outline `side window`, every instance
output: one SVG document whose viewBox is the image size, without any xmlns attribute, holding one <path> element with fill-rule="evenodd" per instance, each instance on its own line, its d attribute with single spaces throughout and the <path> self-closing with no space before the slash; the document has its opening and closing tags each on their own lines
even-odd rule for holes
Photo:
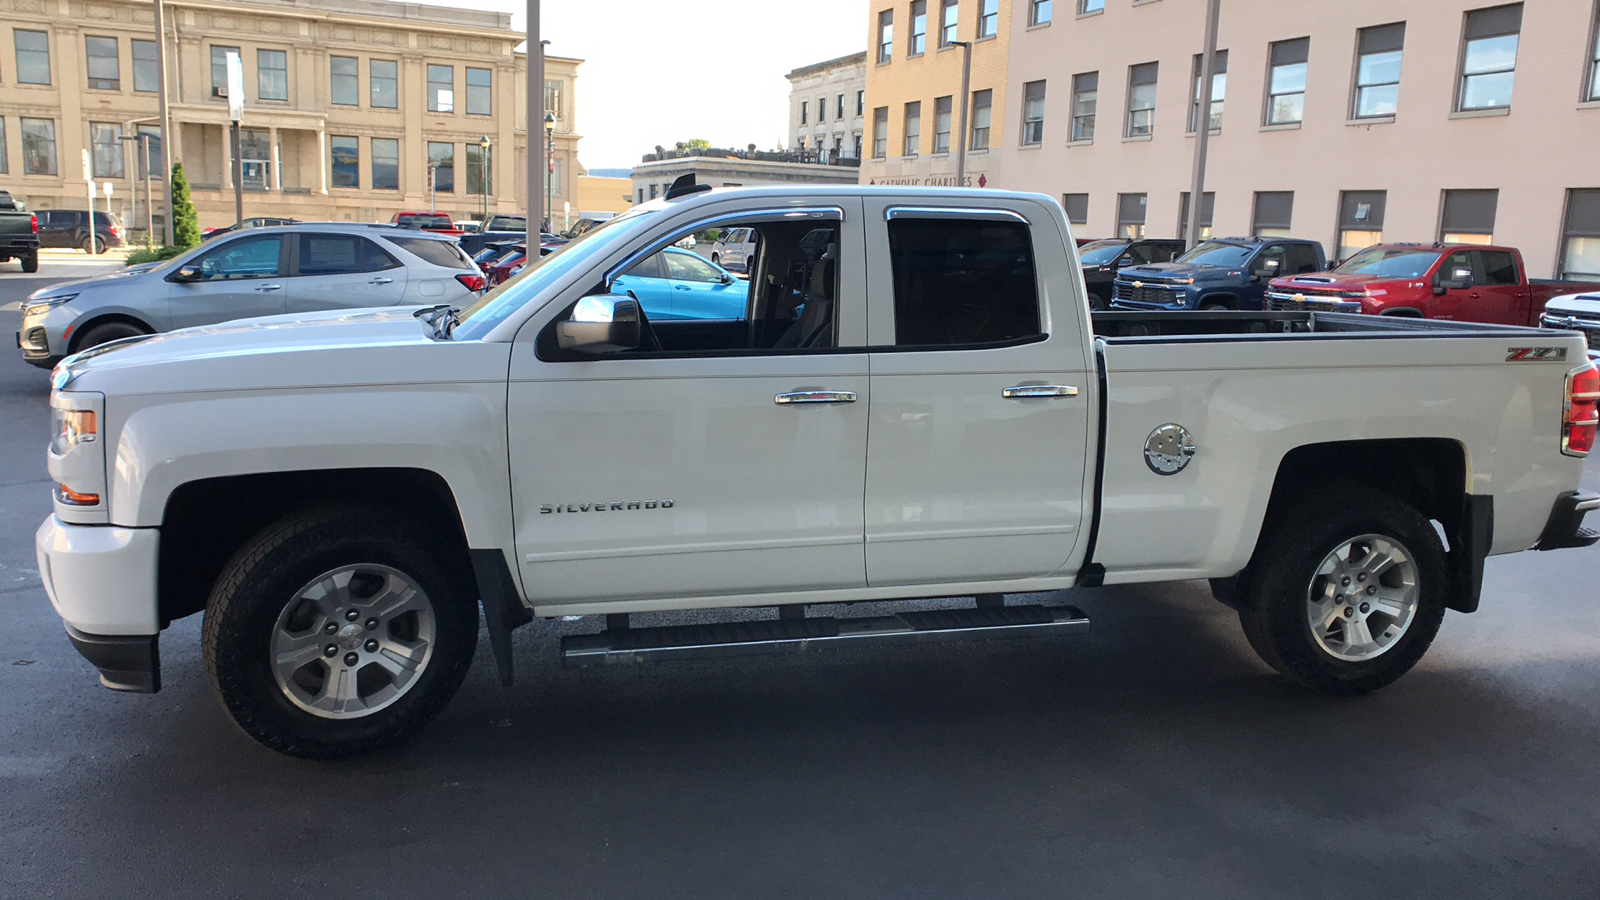
<svg viewBox="0 0 1600 900">
<path fill-rule="evenodd" d="M 661 259 L 664 253 L 657 253 L 646 258 L 637 263 L 621 275 L 629 277 L 656 278 L 662 278 Z"/>
<path fill-rule="evenodd" d="M 1490 285 L 1515 285 L 1519 283 L 1518 274 L 1512 254 L 1504 251 L 1486 251 L 1479 251 L 1484 279 L 1483 283 Z"/>
<path fill-rule="evenodd" d="M 666 255 L 665 259 L 669 267 L 670 279 L 707 283 L 720 283 L 722 279 L 720 273 L 698 257 L 688 253 L 672 253 Z"/>
<path fill-rule="evenodd" d="M 1276 244 L 1270 246 L 1263 250 L 1251 267 L 1251 272 L 1267 272 L 1274 276 L 1287 274 L 1289 270 L 1287 265 L 1288 259 L 1285 245 Z M 1274 259 L 1277 263 L 1276 267 L 1269 268 L 1270 264 Z"/>
<path fill-rule="evenodd" d="M 1132 258 L 1133 264 L 1140 265 L 1151 262 L 1151 249 L 1149 245 L 1144 245 L 1134 244 L 1126 248 L 1123 253 L 1118 257 L 1127 256 Z"/>
<path fill-rule="evenodd" d="M 393 258 L 370 241 L 358 236 L 314 233 L 300 235 L 298 261 L 298 273 L 303 276 L 311 276 L 360 273 L 391 268 L 399 264 Z"/>
<path fill-rule="evenodd" d="M 1317 271 L 1319 267 L 1316 253 L 1310 245 L 1302 244 L 1288 245 L 1286 274 L 1302 274 Z"/>
<path fill-rule="evenodd" d="M 385 239 L 427 262 L 446 268 L 459 269 L 469 269 L 472 263 L 464 254 L 458 243 L 414 236 L 386 235 Z"/>
<path fill-rule="evenodd" d="M 202 256 L 198 263 L 202 280 L 209 281 L 218 281 L 274 277 L 280 272 L 279 262 L 282 239 L 280 235 L 247 238 L 231 241 Z"/>
<path fill-rule="evenodd" d="M 1438 268 L 1436 278 L 1436 283 L 1440 281 L 1461 281 L 1469 279 L 1473 276 L 1471 254 L 1464 251 L 1451 253 Z"/>
<path fill-rule="evenodd" d="M 927 347 L 993 344 L 1041 334 L 1037 281 L 1029 230 L 1025 224 L 972 219 L 892 219 L 888 225 L 895 308 L 896 345 Z"/>
</svg>

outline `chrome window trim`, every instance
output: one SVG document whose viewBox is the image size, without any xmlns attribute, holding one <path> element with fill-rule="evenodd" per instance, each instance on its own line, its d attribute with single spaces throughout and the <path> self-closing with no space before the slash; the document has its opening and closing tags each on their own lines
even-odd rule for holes
<svg viewBox="0 0 1600 900">
<path fill-rule="evenodd" d="M 1013 221 L 1026 225 L 1031 224 L 1028 219 L 1019 213 L 1011 210 L 991 208 L 941 207 L 890 207 L 885 212 L 885 221 L 892 221 L 898 219 L 983 219 Z"/>
<path fill-rule="evenodd" d="M 835 219 L 842 224 L 847 219 L 843 207 L 824 206 L 820 207 L 780 207 L 723 214 L 694 222 L 682 229 L 675 229 L 670 236 L 648 244 L 642 249 L 625 256 L 620 262 L 606 270 L 604 282 L 608 290 L 616 277 L 637 262 L 683 239 L 684 235 L 714 227 L 759 219 L 790 218 Z"/>
</svg>

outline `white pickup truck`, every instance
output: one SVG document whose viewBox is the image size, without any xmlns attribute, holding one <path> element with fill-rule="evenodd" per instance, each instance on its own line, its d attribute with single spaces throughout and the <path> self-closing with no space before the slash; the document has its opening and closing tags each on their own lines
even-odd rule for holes
<svg viewBox="0 0 1600 900">
<path fill-rule="evenodd" d="M 714 191 L 681 182 L 666 196 L 602 225 L 466 309 L 389 310 L 258 319 L 121 341 L 66 358 L 53 374 L 55 509 L 36 534 L 44 584 L 74 643 L 113 690 L 159 689 L 158 635 L 171 621 L 204 611 L 204 663 L 225 706 L 247 734 L 277 751 L 316 758 L 356 752 L 420 728 L 457 690 L 477 644 L 480 604 L 503 681 L 511 681 L 510 631 L 535 616 L 605 615 L 605 630 L 564 639 L 563 657 L 576 664 L 974 637 L 1084 632 L 1089 622 L 1073 605 L 1006 604 L 1006 594 L 1204 577 L 1240 617 L 1251 644 L 1271 666 L 1310 690 L 1356 694 L 1393 682 L 1424 655 L 1447 609 L 1476 610 L 1486 555 L 1593 544 L 1581 520 L 1600 498 L 1576 489 L 1594 434 L 1600 379 L 1577 333 L 1310 313 L 1090 313 L 1068 225 L 1058 204 L 1043 196 L 977 190 L 843 187 Z M 733 226 L 755 230 L 747 309 L 740 319 L 646 319 L 634 297 L 609 292 L 614 278 L 691 233 Z M 630 613 L 776 606 L 770 618 L 634 628 Z M 975 605 L 852 618 L 827 603 L 976 596 Z"/>
</svg>

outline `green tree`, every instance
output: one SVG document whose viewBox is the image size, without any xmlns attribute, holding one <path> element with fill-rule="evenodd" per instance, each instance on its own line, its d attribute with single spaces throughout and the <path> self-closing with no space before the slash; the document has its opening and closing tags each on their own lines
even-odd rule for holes
<svg viewBox="0 0 1600 900">
<path fill-rule="evenodd" d="M 200 244 L 200 234 L 197 213 L 192 202 L 191 191 L 181 162 L 175 162 L 172 167 L 172 198 L 174 245 L 183 248 L 190 248 Z"/>
<path fill-rule="evenodd" d="M 686 147 L 691 150 L 705 150 L 709 149 L 711 145 L 709 140 L 696 138 L 684 142 Z"/>
</svg>

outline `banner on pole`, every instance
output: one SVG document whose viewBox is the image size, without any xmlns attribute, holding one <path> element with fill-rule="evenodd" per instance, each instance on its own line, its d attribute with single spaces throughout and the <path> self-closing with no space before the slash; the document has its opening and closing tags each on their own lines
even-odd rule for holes
<svg viewBox="0 0 1600 900">
<path fill-rule="evenodd" d="M 226 64 L 228 83 L 228 102 L 230 118 L 234 123 L 241 122 L 245 89 L 242 62 L 238 52 L 229 50 L 226 55 Z"/>
</svg>

